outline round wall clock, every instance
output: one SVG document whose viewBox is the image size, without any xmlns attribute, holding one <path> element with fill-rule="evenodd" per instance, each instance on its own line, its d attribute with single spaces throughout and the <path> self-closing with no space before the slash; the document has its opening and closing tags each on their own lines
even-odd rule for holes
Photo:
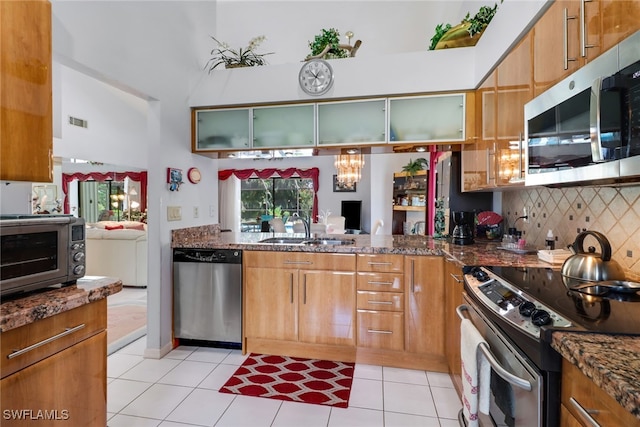
<svg viewBox="0 0 640 427">
<path fill-rule="evenodd" d="M 196 184 L 200 182 L 201 178 L 201 174 L 198 168 L 194 167 L 193 167 L 188 170 L 187 175 L 188 178 L 191 183 Z"/>
<path fill-rule="evenodd" d="M 334 79 L 334 74 L 331 66 L 327 61 L 320 59 L 313 59 L 304 63 L 299 72 L 299 83 L 302 90 L 308 94 L 316 96 L 326 93 L 332 86 Z"/>
</svg>

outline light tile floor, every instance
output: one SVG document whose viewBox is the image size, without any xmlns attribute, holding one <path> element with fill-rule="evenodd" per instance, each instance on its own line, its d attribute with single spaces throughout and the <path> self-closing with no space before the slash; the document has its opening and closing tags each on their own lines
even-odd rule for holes
<svg viewBox="0 0 640 427">
<path fill-rule="evenodd" d="M 219 389 L 243 362 L 245 358 L 239 351 L 233 350 L 180 346 L 161 359 L 144 359 L 142 355 L 146 346 L 146 336 L 108 356 L 108 427 L 151 427 L 224 426 L 257 427 L 265 426 L 282 427 L 344 426 L 389 427 L 421 426 L 428 427 L 458 427 L 457 416 L 461 403 L 447 374 L 360 364 L 356 365 L 349 407 L 346 409 L 219 393 Z"/>
</svg>

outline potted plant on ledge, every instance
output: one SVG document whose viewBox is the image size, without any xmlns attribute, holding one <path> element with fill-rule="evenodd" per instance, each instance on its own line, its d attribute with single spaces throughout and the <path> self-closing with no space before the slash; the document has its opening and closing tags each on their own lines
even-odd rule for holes
<svg viewBox="0 0 640 427">
<path fill-rule="evenodd" d="M 272 52 L 261 54 L 255 52 L 256 48 L 267 38 L 264 36 L 258 36 L 251 39 L 245 48 L 231 49 L 226 43 L 218 41 L 214 36 L 209 36 L 217 43 L 217 47 L 211 51 L 211 57 L 208 61 L 205 67 L 210 73 L 219 66 L 224 64 L 225 68 L 249 67 L 267 65 L 267 60 L 263 57 L 274 53 Z"/>
</svg>

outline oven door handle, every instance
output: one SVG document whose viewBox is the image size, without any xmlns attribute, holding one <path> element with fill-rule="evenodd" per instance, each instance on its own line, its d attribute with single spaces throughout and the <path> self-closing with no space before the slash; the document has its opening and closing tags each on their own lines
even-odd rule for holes
<svg viewBox="0 0 640 427">
<path fill-rule="evenodd" d="M 494 372 L 510 384 L 520 388 L 526 391 L 532 391 L 532 384 L 527 380 L 519 377 L 511 373 L 504 368 L 500 364 L 491 351 L 490 348 L 486 342 L 483 342 L 478 345 L 478 349 L 486 358 Z M 465 319 L 464 312 L 469 310 L 466 305 L 462 304 L 456 308 L 456 312 L 461 319 Z"/>
</svg>

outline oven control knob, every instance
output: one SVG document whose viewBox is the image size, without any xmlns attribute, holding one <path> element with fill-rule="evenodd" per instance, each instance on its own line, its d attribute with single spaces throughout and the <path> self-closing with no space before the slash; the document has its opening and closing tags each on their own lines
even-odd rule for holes
<svg viewBox="0 0 640 427">
<path fill-rule="evenodd" d="M 535 310 L 532 314 L 531 313 L 532 323 L 537 326 L 542 326 L 551 323 L 552 320 L 550 315 L 547 311 L 543 310 Z"/>
<path fill-rule="evenodd" d="M 529 301 L 525 301 L 519 306 L 519 310 L 520 314 L 526 317 L 528 317 L 532 315 L 532 314 L 536 309 L 535 304 Z"/>
</svg>

